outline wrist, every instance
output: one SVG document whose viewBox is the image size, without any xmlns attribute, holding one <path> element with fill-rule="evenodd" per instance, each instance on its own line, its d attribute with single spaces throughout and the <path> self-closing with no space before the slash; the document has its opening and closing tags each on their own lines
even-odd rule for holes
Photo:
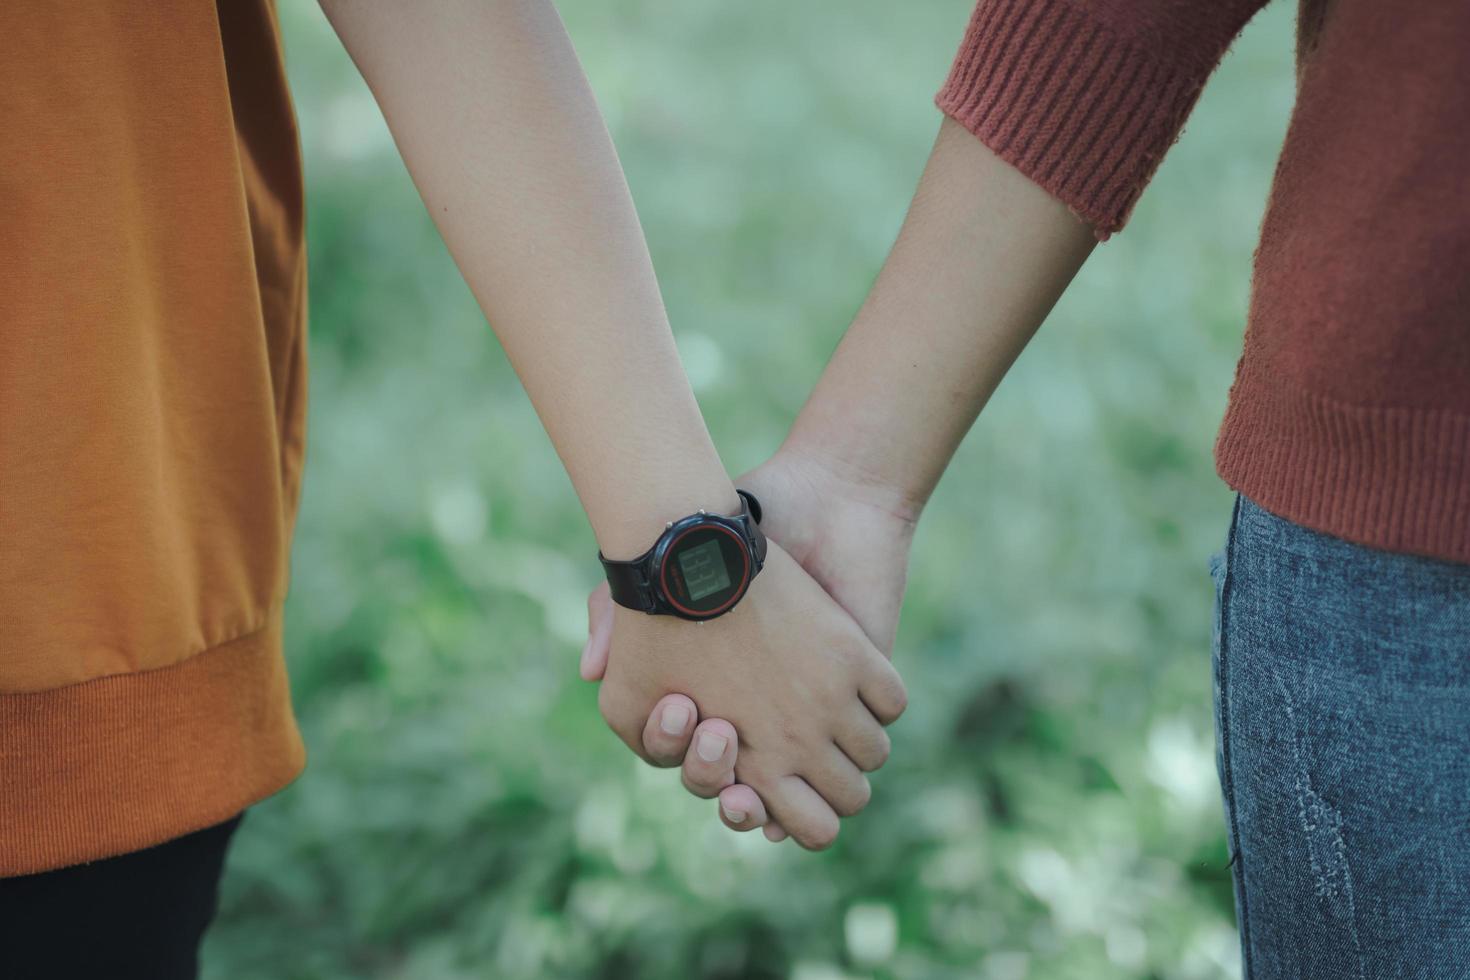
<svg viewBox="0 0 1470 980">
<path fill-rule="evenodd" d="M 732 516 L 740 512 L 741 502 L 729 477 L 716 468 L 708 472 L 683 472 L 665 477 L 655 475 L 639 488 L 623 494 L 622 499 L 605 500 L 588 510 L 599 548 L 608 559 L 628 560 L 639 556 L 652 546 L 670 523 L 703 510 L 712 514 Z"/>
<path fill-rule="evenodd" d="M 830 426 L 814 423 L 803 413 L 772 461 L 798 475 L 825 500 L 872 510 L 911 530 L 915 526 L 932 491 L 932 483 L 904 479 L 904 467 L 891 463 L 901 458 L 895 453 L 885 461 L 880 440 L 865 438 L 856 426 Z"/>
<path fill-rule="evenodd" d="M 764 513 L 762 526 L 769 538 L 778 544 L 840 604 L 849 610 L 881 652 L 892 652 L 910 550 L 913 544 L 919 505 L 866 478 L 858 478 L 838 461 L 819 452 L 807 452 L 797 441 L 784 446 L 771 459 L 736 481 L 762 499 Z"/>
<path fill-rule="evenodd" d="M 885 552 L 905 555 L 915 532 L 920 505 L 866 479 L 856 478 L 837 460 L 789 442 L 763 464 L 740 477 L 737 485 L 754 493 L 763 503 L 764 517 L 762 525 L 766 532 L 803 565 L 846 549 L 856 538 Z"/>
</svg>

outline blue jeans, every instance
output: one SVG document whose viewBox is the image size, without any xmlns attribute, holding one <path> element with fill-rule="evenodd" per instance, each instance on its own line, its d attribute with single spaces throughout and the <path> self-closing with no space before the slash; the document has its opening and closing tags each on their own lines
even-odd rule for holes
<svg viewBox="0 0 1470 980">
<path fill-rule="evenodd" d="M 1470 566 L 1377 551 L 1312 531 L 1275 516 L 1239 497 L 1226 548 L 1211 561 L 1217 597 L 1213 660 L 1218 768 L 1224 797 L 1245 976 L 1250 979 L 1470 978 Z"/>
</svg>

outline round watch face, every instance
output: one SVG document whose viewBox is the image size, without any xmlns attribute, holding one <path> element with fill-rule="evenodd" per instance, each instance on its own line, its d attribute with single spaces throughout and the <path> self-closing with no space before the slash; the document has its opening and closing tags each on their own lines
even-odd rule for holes
<svg viewBox="0 0 1470 980">
<path fill-rule="evenodd" d="M 660 583 L 665 597 L 678 612 L 697 618 L 707 618 L 725 611 L 742 596 L 750 580 L 750 557 L 744 541 L 734 530 L 717 524 L 703 524 L 682 532 L 673 539 L 665 551 L 661 562 Z"/>
</svg>

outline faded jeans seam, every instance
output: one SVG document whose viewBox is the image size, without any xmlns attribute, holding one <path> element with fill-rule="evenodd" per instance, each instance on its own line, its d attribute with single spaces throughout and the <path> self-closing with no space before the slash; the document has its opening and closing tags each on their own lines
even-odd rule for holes
<svg viewBox="0 0 1470 980">
<path fill-rule="evenodd" d="M 1237 534 L 1241 503 L 1237 495 L 1226 546 L 1226 558 L 1220 590 L 1219 652 L 1216 682 L 1219 693 L 1221 722 L 1220 731 L 1222 762 L 1222 790 L 1227 804 L 1230 844 L 1238 885 L 1243 977 L 1247 980 L 1253 978 L 1252 949 L 1249 932 L 1248 900 L 1245 879 L 1245 862 L 1242 854 L 1237 812 L 1230 732 L 1231 693 L 1228 681 L 1229 650 L 1226 623 L 1230 606 L 1230 593 L 1234 575 Z"/>
</svg>

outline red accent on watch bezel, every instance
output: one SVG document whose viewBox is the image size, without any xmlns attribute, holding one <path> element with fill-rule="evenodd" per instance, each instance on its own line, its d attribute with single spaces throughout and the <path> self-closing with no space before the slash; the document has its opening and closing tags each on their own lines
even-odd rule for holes
<svg viewBox="0 0 1470 980">
<path fill-rule="evenodd" d="M 747 542 L 731 529 L 723 524 L 712 522 L 687 528 L 674 538 L 664 550 L 660 565 L 660 585 L 665 599 L 676 609 L 692 617 L 701 618 L 711 618 L 724 612 L 740 599 L 749 586 L 751 561 Z M 674 597 L 668 583 L 668 571 L 669 563 L 680 540 L 691 533 L 705 530 L 716 530 L 731 536 L 739 545 L 744 564 L 740 584 L 730 599 L 716 608 L 709 610 L 696 610 L 679 603 Z"/>
</svg>

